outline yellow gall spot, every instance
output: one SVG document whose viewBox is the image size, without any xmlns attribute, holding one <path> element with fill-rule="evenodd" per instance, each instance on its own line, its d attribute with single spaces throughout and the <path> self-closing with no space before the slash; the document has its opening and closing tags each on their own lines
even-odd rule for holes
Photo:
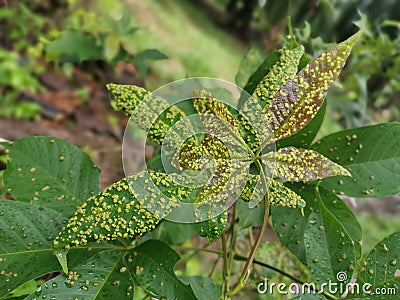
<svg viewBox="0 0 400 300">
<path fill-rule="evenodd" d="M 30 170 L 31 173 L 32 171 L 32 173 L 36 171 L 36 168 L 32 167 Z"/>
<path fill-rule="evenodd" d="M 96 287 L 98 286 L 98 282 L 93 282 L 93 286 Z"/>
<path fill-rule="evenodd" d="M 121 272 L 119 273 L 123 273 L 128 269 L 126 267 L 121 267 L 119 271 Z"/>
<path fill-rule="evenodd" d="M 63 155 L 59 157 L 60 162 L 61 161 L 64 161 L 65 157 Z"/>
<path fill-rule="evenodd" d="M 31 181 L 34 182 L 36 181 L 36 178 L 31 178 Z"/>
</svg>

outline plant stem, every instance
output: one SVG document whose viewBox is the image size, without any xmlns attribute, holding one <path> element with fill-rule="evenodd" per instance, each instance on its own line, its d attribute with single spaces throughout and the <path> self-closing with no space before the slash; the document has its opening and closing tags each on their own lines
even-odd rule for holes
<svg viewBox="0 0 400 300">
<path fill-rule="evenodd" d="M 259 232 L 255 242 L 248 256 L 244 267 L 241 275 L 236 286 L 231 293 L 231 295 L 233 295 L 240 291 L 245 285 L 245 282 L 248 276 L 250 267 L 252 264 L 258 248 L 261 242 L 263 236 L 268 225 L 269 217 L 269 212 L 270 202 L 268 198 L 268 194 L 264 194 L 264 201 L 265 205 L 263 221 Z"/>
<path fill-rule="evenodd" d="M 224 295 L 229 295 L 230 291 L 229 283 L 230 275 L 230 269 L 228 265 L 229 264 L 228 260 L 228 256 L 227 245 L 226 236 L 225 232 L 223 232 L 221 237 L 223 252 L 223 279 L 222 290 L 221 299 L 224 299 Z"/>
</svg>

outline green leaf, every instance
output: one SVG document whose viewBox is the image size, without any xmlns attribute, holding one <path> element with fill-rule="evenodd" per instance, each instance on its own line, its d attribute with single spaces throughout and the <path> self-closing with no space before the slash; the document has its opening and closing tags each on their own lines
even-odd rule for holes
<svg viewBox="0 0 400 300">
<path fill-rule="evenodd" d="M 144 76 L 147 74 L 149 68 L 147 64 L 148 59 L 149 60 L 161 60 L 166 59 L 169 57 L 167 56 L 156 49 L 144 49 L 146 50 L 140 52 L 134 55 L 133 62 L 141 75 Z"/>
<path fill-rule="evenodd" d="M 347 40 L 324 52 L 320 55 L 309 62 L 304 69 L 300 71 L 294 79 L 288 80 L 285 84 L 281 86 L 278 92 L 274 94 L 273 98 L 267 110 L 267 115 L 271 125 L 275 134 L 276 140 L 286 138 L 294 134 L 307 125 L 309 121 L 313 118 L 321 106 L 325 97 L 327 91 L 333 83 L 341 71 L 352 48 L 362 33 L 358 32 Z"/>
<path fill-rule="evenodd" d="M 180 244 L 188 240 L 192 236 L 196 233 L 195 224 L 187 223 L 179 223 L 170 221 L 163 219 L 156 228 L 156 229 L 152 231 L 147 233 L 141 237 L 140 242 L 142 242 L 153 239 L 155 240 L 159 240 L 166 243 L 170 245 L 175 245 Z"/>
<path fill-rule="evenodd" d="M 261 64 L 262 64 L 263 60 L 258 49 L 256 48 L 251 48 L 241 61 L 238 71 L 235 77 L 235 81 L 238 86 L 243 88 L 246 84 L 248 81 L 250 77 L 258 68 Z"/>
<path fill-rule="evenodd" d="M 7 169 L 4 173 L 4 179 L 5 185 L 12 194 L 18 201 L 33 202 L 55 210 L 60 212 L 67 216 L 71 216 L 76 206 L 82 203 L 85 199 L 98 192 L 99 180 L 99 169 L 95 167 L 89 156 L 78 148 L 65 141 L 53 137 L 35 136 L 30 136 L 17 141 L 8 146 L 10 159 L 8 163 Z"/>
<path fill-rule="evenodd" d="M 320 108 L 312 120 L 308 124 L 295 134 L 291 136 L 281 140 L 277 141 L 276 145 L 277 149 L 286 147 L 293 146 L 297 148 L 302 148 L 306 149 L 310 147 L 321 126 L 326 110 L 327 104 L 327 100 L 325 100 Z"/>
<path fill-rule="evenodd" d="M 79 30 L 73 29 L 66 29 L 62 34 L 62 35 L 50 43 L 45 47 L 46 57 L 47 61 L 74 62 L 81 62 L 91 60 L 100 60 L 104 59 L 102 47 L 97 43 L 96 39 L 93 35 L 87 34 Z"/>
<path fill-rule="evenodd" d="M 284 180 L 292 182 L 299 182 L 297 181 L 308 182 L 332 176 L 336 176 L 340 175 L 345 176 L 350 176 L 350 173 L 346 169 L 339 165 L 334 163 L 330 160 L 314 150 L 300 149 L 293 147 L 280 148 L 276 153 L 270 153 L 274 156 L 276 168 L 274 175 Z"/>
<path fill-rule="evenodd" d="M 186 277 L 182 277 L 181 279 L 184 283 L 189 284 L 192 288 L 194 294 L 198 300 L 216 300 L 220 299 L 221 293 L 221 288 L 212 278 L 197 276 L 190 276 Z"/>
<path fill-rule="evenodd" d="M 68 299 L 93 300 L 91 299 L 103 300 L 115 298 L 116 299 L 124 299 L 128 300 L 133 298 L 134 282 L 129 270 L 125 267 L 122 260 L 124 253 L 123 251 L 107 250 L 109 251 L 102 251 L 94 255 L 88 260 L 79 264 L 70 271 L 68 275 L 62 274 L 46 282 L 35 292 L 25 299 L 30 300 L 41 298 L 57 299 L 61 300 Z"/>
<path fill-rule="evenodd" d="M 355 243 L 335 215 L 324 203 L 317 192 L 317 201 L 319 210 L 311 213 L 308 219 L 308 223 L 305 228 L 304 237 L 306 257 L 306 261 L 315 281 L 320 284 L 331 282 L 335 282 L 338 284 L 345 284 L 349 283 L 355 268 L 356 258 L 356 254 L 354 245 Z M 346 274 L 346 280 L 341 281 L 338 274 Z M 326 285 L 324 290 L 330 292 Z"/>
<path fill-rule="evenodd" d="M 236 208 L 238 213 L 239 221 L 239 226 L 244 229 L 246 228 L 253 227 L 257 227 L 261 226 L 263 220 L 264 212 L 264 204 L 262 203 L 250 209 L 248 203 L 241 201 L 238 200 L 236 203 Z"/>
<path fill-rule="evenodd" d="M 366 283 L 369 284 L 371 294 L 363 294 L 361 298 L 366 299 L 390 299 L 397 299 L 400 292 L 400 253 L 399 249 L 400 239 L 400 233 L 397 232 L 385 238 L 372 249 L 367 256 L 359 272 L 357 281 L 361 286 Z"/>
<path fill-rule="evenodd" d="M 157 298 L 174 299 L 186 299 L 184 300 L 196 299 L 191 286 L 185 284 L 177 278 L 173 270 L 174 266 L 179 259 L 179 255 L 166 244 L 162 242 L 154 240 L 149 240 L 135 248 L 131 252 L 126 255 L 126 265 L 128 269 L 143 288 L 152 296 Z"/>
<path fill-rule="evenodd" d="M 352 178 L 344 177 L 330 178 L 324 179 L 321 183 L 322 186 L 337 193 L 355 197 L 384 197 L 394 195 L 400 193 L 400 174 L 399 170 L 400 162 L 400 123 L 384 123 L 382 124 L 369 126 L 342 131 L 328 136 L 315 143 L 312 148 L 326 156 L 336 163 L 346 167 L 352 175 Z"/>
<path fill-rule="evenodd" d="M 308 223 L 308 219 L 311 212 L 319 210 L 322 204 L 328 209 L 331 215 L 336 217 L 337 221 L 343 228 L 347 235 L 351 237 L 356 250 L 357 258 L 361 256 L 361 242 L 362 236 L 361 227 L 353 213 L 342 200 L 332 193 L 320 187 L 319 189 L 320 197 L 317 197 L 316 191 L 313 185 L 306 185 L 298 183 L 287 185 L 304 199 L 307 204 L 303 211 L 304 215 L 298 210 L 285 207 L 272 206 L 271 211 L 272 224 L 282 244 L 298 257 L 304 263 L 306 263 L 304 239 L 304 235 L 305 229 Z"/>
<path fill-rule="evenodd" d="M 7 297 L 7 300 L 9 296 L 9 298 L 13 298 L 28 295 L 32 293 L 37 290 L 39 281 L 40 282 L 43 282 L 43 280 L 30 280 L 17 288 L 10 293 Z"/>
<path fill-rule="evenodd" d="M 0 298 L 24 283 L 52 272 L 62 271 L 57 259 L 53 254 L 52 242 L 67 220 L 61 213 L 55 211 L 36 204 L 31 204 L 22 202 L 5 200 L 0 200 Z M 77 249 L 70 252 L 72 267 L 76 257 L 83 259 L 89 255 L 92 256 L 94 251 L 90 252 L 86 249 Z"/>
<path fill-rule="evenodd" d="M 208 220 L 201 222 L 195 224 L 196 230 L 199 235 L 207 238 L 208 242 L 212 242 L 219 238 L 225 229 L 227 223 L 228 215 L 226 211 L 221 214 L 209 220 Z"/>
</svg>

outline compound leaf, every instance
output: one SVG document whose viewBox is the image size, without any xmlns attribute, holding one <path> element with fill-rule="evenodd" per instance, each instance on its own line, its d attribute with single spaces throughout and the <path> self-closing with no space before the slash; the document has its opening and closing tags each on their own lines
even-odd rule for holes
<svg viewBox="0 0 400 300">
<path fill-rule="evenodd" d="M 310 61 L 305 68 L 300 71 L 295 78 L 287 81 L 274 95 L 267 109 L 267 115 L 274 132 L 276 140 L 286 138 L 294 134 L 304 127 L 315 115 L 321 106 L 326 95 L 327 91 L 336 79 L 343 67 L 352 48 L 362 33 L 360 31 L 345 41 L 332 48 L 325 51 L 320 55 Z"/>
<path fill-rule="evenodd" d="M 76 206 L 82 203 L 87 198 L 97 193 L 99 189 L 99 170 L 90 159 L 88 155 L 75 146 L 67 142 L 53 137 L 37 136 L 31 136 L 23 138 L 8 145 L 4 144 L 8 148 L 10 159 L 7 169 L 4 173 L 4 181 L 7 188 L 18 201 L 30 202 L 34 202 L 62 213 L 66 216 L 72 216 Z"/>
<path fill-rule="evenodd" d="M 185 284 L 177 278 L 174 272 L 174 266 L 180 258 L 179 255 L 166 244 L 162 242 L 154 240 L 149 240 L 138 246 L 128 253 L 125 258 L 127 267 L 137 281 L 150 295 L 159 299 L 176 299 L 195 300 L 196 298 L 190 285 Z"/>
</svg>

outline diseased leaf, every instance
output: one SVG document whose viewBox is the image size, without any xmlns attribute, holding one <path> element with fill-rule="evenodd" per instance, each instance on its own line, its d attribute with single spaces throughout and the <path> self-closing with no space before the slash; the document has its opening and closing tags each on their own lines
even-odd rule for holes
<svg viewBox="0 0 400 300">
<path fill-rule="evenodd" d="M 268 73 L 273 66 L 278 61 L 280 56 L 279 51 L 275 51 L 267 56 L 264 60 L 263 62 L 258 68 L 250 77 L 244 89 L 248 94 L 252 95 L 254 92 L 257 86 L 261 81 Z M 243 98 L 240 98 L 239 103 L 239 108 L 243 104 L 247 97 Z"/>
<path fill-rule="evenodd" d="M 147 131 L 147 136 L 156 142 L 161 144 L 163 141 L 165 136 L 174 124 L 181 120 L 180 126 L 175 126 L 175 133 L 178 132 L 182 136 L 190 137 L 195 134 L 188 120 L 185 119 L 186 114 L 176 106 L 170 104 L 165 100 L 157 96 L 154 96 L 148 91 L 143 88 L 133 85 L 107 84 L 107 89 L 114 99 L 112 105 L 115 110 L 121 110 L 127 116 L 140 128 Z"/>
<path fill-rule="evenodd" d="M 327 100 L 326 98 L 321 107 L 316 114 L 312 120 L 304 127 L 299 131 L 293 135 L 284 139 L 278 140 L 276 144 L 277 149 L 292 146 L 305 149 L 309 148 L 318 132 L 322 124 L 326 110 L 327 104 Z"/>
<path fill-rule="evenodd" d="M 363 299 L 383 299 L 383 294 L 385 299 L 393 300 L 397 299 L 400 292 L 400 252 L 399 248 L 400 240 L 400 233 L 397 232 L 385 238 L 380 242 L 370 251 L 360 269 L 357 281 L 361 286 L 365 286 L 365 284 L 369 284 L 369 289 L 361 295 Z"/>
<path fill-rule="evenodd" d="M 51 209 L 39 205 L 15 201 L 4 200 L 0 200 L 0 299 L 16 288 L 24 283 L 42 276 L 49 273 L 61 271 L 61 267 L 53 253 L 52 245 L 52 241 L 67 221 L 64 215 Z M 82 261 L 92 256 L 96 253 L 97 249 L 90 250 L 81 248 L 71 250 L 71 266 L 75 266 L 77 258 Z M 108 249 L 105 245 L 104 249 Z"/>
<path fill-rule="evenodd" d="M 269 187 L 268 196 L 269 200 L 272 205 L 291 207 L 292 208 L 305 206 L 305 202 L 302 197 L 297 194 L 293 191 L 285 186 L 281 183 L 271 178 Z M 251 201 L 254 196 L 252 195 L 259 195 L 264 194 L 262 190 L 257 191 L 257 184 L 259 181 L 259 175 L 249 174 L 249 178 L 244 189 L 242 191 L 240 198 L 245 201 Z"/>
<path fill-rule="evenodd" d="M 185 284 L 177 278 L 174 272 L 174 266 L 180 258 L 178 254 L 174 251 L 166 244 L 162 242 L 154 240 L 149 240 L 135 248 L 125 256 L 126 264 L 128 269 L 139 283 L 150 295 L 159 299 L 176 299 L 195 300 L 196 298 L 190 285 Z"/>
<path fill-rule="evenodd" d="M 219 101 L 213 97 L 210 93 L 204 90 L 195 90 L 193 97 L 193 103 L 195 107 L 199 114 L 211 114 L 216 116 L 227 122 L 235 128 L 237 127 L 236 120 L 233 116 L 229 111 L 227 107 L 223 102 Z"/>
<path fill-rule="evenodd" d="M 278 181 L 272 180 L 271 182 L 269 198 L 270 198 L 271 204 L 280 206 L 293 207 L 291 208 L 298 207 L 304 207 L 306 204 L 305 200 L 299 195 L 297 194 L 292 190 L 288 188 Z"/>
<path fill-rule="evenodd" d="M 269 108 L 275 94 L 279 91 L 280 87 L 284 84 L 289 80 L 295 78 L 300 60 L 304 52 L 304 48 L 301 46 L 293 49 L 282 49 L 278 51 L 280 56 L 278 60 L 271 68 L 268 73 L 257 86 L 252 96 L 257 99 L 259 104 L 264 112 Z"/>
<path fill-rule="evenodd" d="M 56 249 L 68 248 L 72 246 L 80 246 L 85 245 L 90 241 L 107 241 L 114 240 L 118 238 L 133 238 L 141 236 L 144 233 L 154 229 L 160 218 L 154 215 L 145 208 L 137 199 L 130 189 L 130 180 L 134 181 L 141 177 L 140 173 L 131 177 L 123 179 L 115 183 L 97 195 L 89 198 L 77 209 L 74 215 L 60 233 L 53 243 Z"/>
<path fill-rule="evenodd" d="M 267 110 L 267 114 L 275 134 L 276 140 L 286 138 L 294 134 L 307 125 L 309 121 L 313 118 L 321 106 L 325 97 L 327 91 L 341 71 L 352 48 L 362 33 L 360 31 L 348 39 L 332 48 L 325 51 L 320 55 L 309 62 L 304 69 L 300 71 L 294 79 L 288 81 L 275 93 L 271 102 Z"/>
<path fill-rule="evenodd" d="M 228 216 L 227 212 L 225 211 L 219 215 L 209 220 L 201 222 L 195 224 L 196 230 L 199 235 L 207 238 L 208 242 L 212 242 L 219 238 L 226 227 Z"/>
<path fill-rule="evenodd" d="M 81 204 L 89 197 L 97 193 L 99 189 L 99 170 L 90 159 L 88 155 L 75 146 L 67 142 L 53 137 L 39 136 L 32 136 L 23 138 L 8 145 L 4 144 L 8 148 L 10 159 L 6 170 L 4 173 L 4 179 L 5 185 L 12 194 L 18 201 L 33 202 L 55 210 L 63 214 L 68 217 L 72 215 L 77 205 Z"/>
<path fill-rule="evenodd" d="M 321 153 L 335 162 L 346 167 L 352 175 L 352 178 L 347 177 L 327 178 L 321 181 L 321 185 L 326 188 L 340 194 L 344 194 L 354 197 L 385 197 L 394 195 L 400 193 L 400 175 L 399 171 L 400 165 L 400 123 L 383 123 L 383 124 L 368 126 L 342 131 L 328 136 L 315 143 L 312 148 Z"/>
<path fill-rule="evenodd" d="M 46 299 L 46 298 L 58 300 L 68 299 L 93 300 L 105 300 L 115 298 L 115 299 L 128 300 L 133 298 L 134 286 L 134 282 L 132 277 L 127 269 L 123 264 L 122 259 L 124 255 L 123 251 L 108 250 L 94 254 L 88 261 L 82 261 L 71 270 L 68 275 L 64 274 L 59 275 L 43 284 L 37 291 L 33 293 L 25 299 L 29 300 L 33 300 L 39 297 Z"/>
<path fill-rule="evenodd" d="M 290 182 L 299 182 L 297 181 L 308 182 L 332 176 L 336 176 L 340 175 L 345 176 L 350 176 L 350 173 L 346 169 L 339 165 L 334 163 L 330 160 L 314 150 L 300 149 L 292 147 L 280 148 L 274 155 L 275 159 L 275 176 Z"/>
</svg>

